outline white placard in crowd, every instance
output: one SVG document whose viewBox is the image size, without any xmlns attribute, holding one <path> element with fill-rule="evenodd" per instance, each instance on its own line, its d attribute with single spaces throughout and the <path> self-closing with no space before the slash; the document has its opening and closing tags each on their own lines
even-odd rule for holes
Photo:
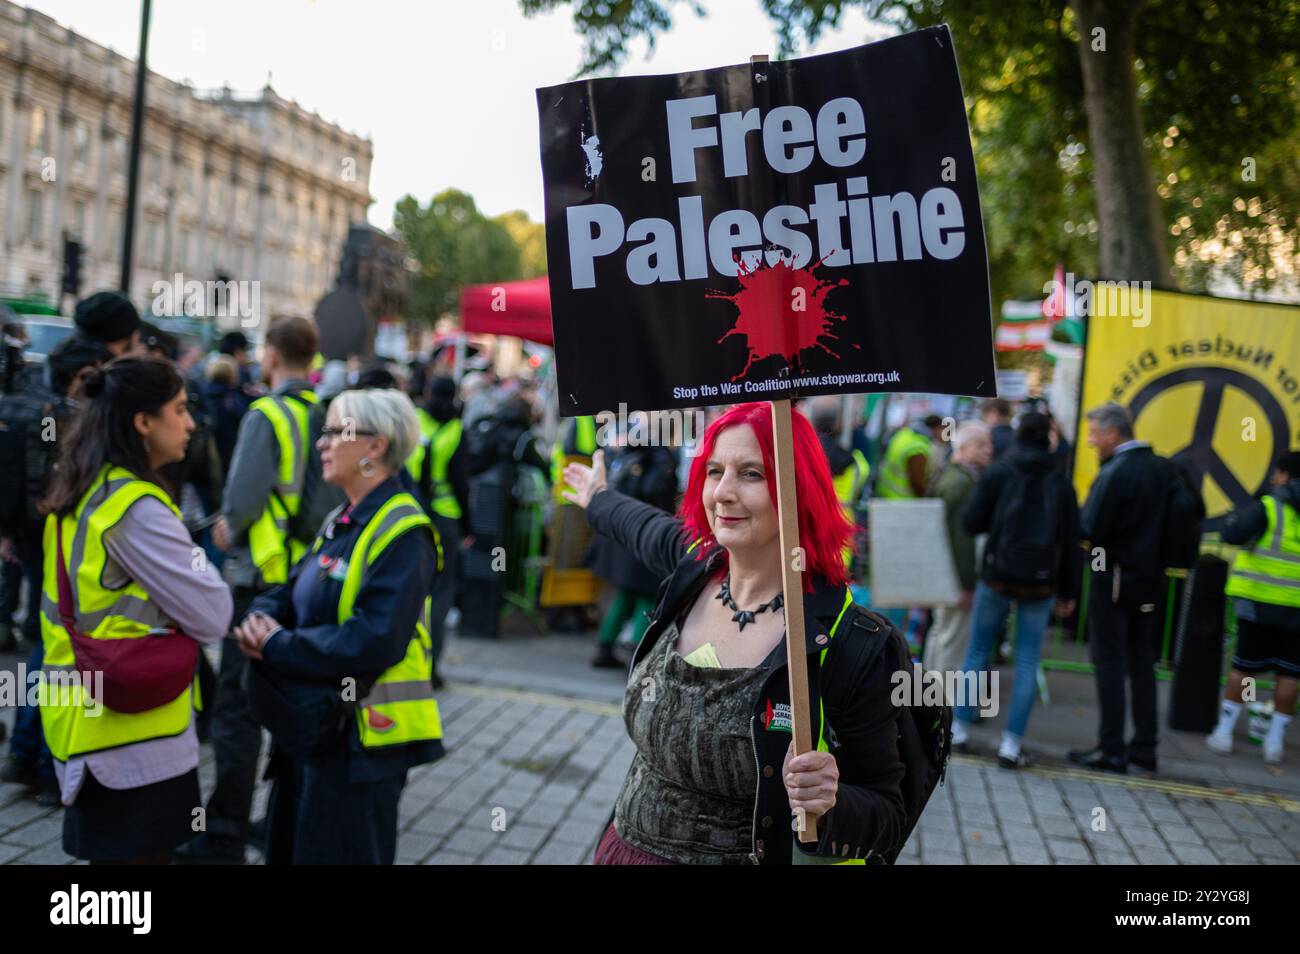
<svg viewBox="0 0 1300 954">
<path fill-rule="evenodd" d="M 942 501 L 937 499 L 900 500 L 872 499 L 869 504 L 871 571 L 871 600 L 873 608 L 903 608 L 917 606 L 955 605 L 958 601 L 960 590 L 949 546 Z"/>
</svg>

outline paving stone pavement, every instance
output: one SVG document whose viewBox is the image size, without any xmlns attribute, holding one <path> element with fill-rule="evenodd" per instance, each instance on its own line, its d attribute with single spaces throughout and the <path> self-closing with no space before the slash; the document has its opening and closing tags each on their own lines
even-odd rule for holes
<svg viewBox="0 0 1300 954">
<path fill-rule="evenodd" d="M 454 682 L 439 695 L 449 753 L 438 763 L 411 772 L 400 806 L 399 864 L 579 864 L 589 862 L 634 752 L 617 710 L 624 674 L 586 668 L 589 640 L 553 636 L 506 638 L 497 643 L 452 641 L 444 669 Z M 959 755 L 953 762 L 899 860 L 905 864 L 1275 864 L 1300 862 L 1300 803 L 1282 794 L 1218 789 L 1151 778 L 1095 776 L 1080 770 L 1046 766 L 1008 772 L 987 759 Z M 0 784 L 0 864 L 47 864 L 72 862 L 61 850 L 61 810 L 40 809 L 16 786 Z M 205 794 L 211 790 L 215 768 L 210 748 L 203 746 L 200 774 Z M 253 816 L 263 813 L 269 787 L 259 785 Z M 0 714 L 10 724 L 12 710 Z"/>
</svg>

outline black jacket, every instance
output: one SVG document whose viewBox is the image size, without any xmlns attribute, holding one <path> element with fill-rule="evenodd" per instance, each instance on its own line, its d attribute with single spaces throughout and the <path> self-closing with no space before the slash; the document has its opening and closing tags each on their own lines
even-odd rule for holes
<svg viewBox="0 0 1300 954">
<path fill-rule="evenodd" d="M 819 821 L 820 840 L 813 851 L 800 845 L 803 854 L 847 858 L 876 857 L 898 846 L 906 821 L 901 785 L 905 770 L 898 749 L 898 709 L 891 702 L 894 673 L 911 665 L 899 636 L 867 665 L 872 640 L 883 638 L 878 626 L 849 625 L 849 619 L 870 620 L 850 606 L 833 639 L 826 639 L 845 606 L 846 591 L 816 580 L 813 592 L 804 596 L 810 711 L 815 714 L 824 705 L 825 735 L 840 772 L 836 806 Z M 650 569 L 665 578 L 652 620 L 630 664 L 635 669 L 670 623 L 695 601 L 718 567 L 719 549 L 702 559 L 688 552 L 680 524 L 667 513 L 608 489 L 594 496 L 586 511 L 592 528 L 623 543 Z M 767 707 L 790 703 L 784 640 L 777 649 L 776 663 L 754 700 L 750 732 L 759 776 L 754 808 L 751 861 L 761 864 L 790 864 L 797 839 L 790 828 L 791 811 L 780 771 L 790 742 L 790 733 L 766 726 Z M 822 649 L 828 649 L 824 668 L 819 661 Z"/>
<path fill-rule="evenodd" d="M 1229 512 L 1220 525 L 1220 535 L 1223 542 L 1239 546 L 1249 546 L 1258 542 L 1267 530 L 1267 514 L 1261 499 L 1254 499 Z M 1247 618 L 1262 625 L 1294 631 L 1300 629 L 1300 608 L 1273 604 L 1237 597 L 1237 601 L 1253 604 L 1248 608 L 1238 607 L 1237 618 Z M 1300 479 L 1293 479 L 1281 487 L 1273 488 L 1270 492 L 1280 503 L 1300 512 Z"/>
<path fill-rule="evenodd" d="M 1105 587 L 1104 592 L 1112 592 L 1116 567 L 1120 573 L 1119 602 L 1132 606 L 1160 602 L 1166 583 L 1161 551 L 1166 504 L 1170 487 L 1170 470 L 1163 458 L 1157 457 L 1149 446 L 1138 446 L 1113 456 L 1103 464 L 1091 487 L 1081 515 L 1081 533 L 1090 549 L 1100 547 L 1104 552 L 1104 569 L 1092 569 L 1092 587 Z M 1102 561 L 1090 560 L 1091 567 L 1102 566 Z"/>
<path fill-rule="evenodd" d="M 628 447 L 606 451 L 610 488 L 669 513 L 675 507 L 677 492 L 676 459 L 670 449 L 662 447 Z M 587 562 L 594 573 L 618 587 L 645 596 L 654 596 L 663 577 L 645 566 L 628 549 L 609 537 L 597 535 L 592 539 Z"/>
<path fill-rule="evenodd" d="M 988 577 L 988 557 L 996 551 L 1000 530 L 995 521 L 999 500 L 1011 486 L 1017 471 L 1045 474 L 1048 481 L 1056 485 L 1055 494 L 1060 503 L 1057 518 L 1057 565 L 1054 569 L 1054 591 L 1061 599 L 1074 599 L 1078 596 L 1082 570 L 1082 552 L 1079 547 L 1080 516 L 1073 485 L 1055 466 L 1049 450 L 1017 441 L 1007 452 L 983 471 L 963 510 L 962 517 L 963 529 L 970 534 L 989 533 L 985 546 L 985 566 L 980 575 L 985 582 L 996 583 Z"/>
</svg>

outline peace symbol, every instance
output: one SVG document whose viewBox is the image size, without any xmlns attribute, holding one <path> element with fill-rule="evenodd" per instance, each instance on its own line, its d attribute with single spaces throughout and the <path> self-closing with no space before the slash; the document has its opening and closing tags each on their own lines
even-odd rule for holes
<svg viewBox="0 0 1300 954">
<path fill-rule="evenodd" d="M 1198 488 L 1202 486 L 1204 477 L 1208 475 L 1236 507 L 1251 499 L 1263 486 L 1245 487 L 1232 469 L 1214 447 L 1213 438 L 1226 387 L 1231 386 L 1250 396 L 1262 410 L 1272 432 L 1274 455 L 1289 447 L 1289 423 L 1285 412 L 1275 397 L 1261 381 L 1249 375 L 1232 369 L 1210 366 L 1184 367 L 1151 381 L 1134 396 L 1129 408 L 1134 422 L 1154 398 L 1175 385 L 1193 381 L 1202 383 L 1202 394 L 1190 442 L 1172 456 L 1189 474 Z M 1205 530 L 1216 530 L 1222 514 L 1205 520 Z"/>
</svg>

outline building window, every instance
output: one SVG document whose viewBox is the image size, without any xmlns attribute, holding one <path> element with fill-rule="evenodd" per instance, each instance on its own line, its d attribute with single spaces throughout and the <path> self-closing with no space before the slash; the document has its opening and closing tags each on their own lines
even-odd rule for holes
<svg viewBox="0 0 1300 954">
<path fill-rule="evenodd" d="M 77 200 L 72 203 L 70 219 L 70 236 L 80 241 L 83 239 L 86 233 L 85 227 L 86 221 L 86 206 L 84 202 Z"/>
<path fill-rule="evenodd" d="M 122 233 L 122 214 L 120 210 L 114 209 L 109 211 L 107 219 L 108 225 L 104 235 L 105 245 L 105 252 L 108 257 L 115 260 L 120 260 Z"/>
<path fill-rule="evenodd" d="M 87 166 L 89 162 L 89 151 L 90 139 L 89 128 L 85 122 L 77 120 L 73 128 L 73 154 L 75 163 L 83 167 Z"/>
<path fill-rule="evenodd" d="M 42 106 L 37 105 L 33 107 L 28 135 L 28 148 L 31 153 L 43 156 L 47 153 L 47 140 L 46 113 Z"/>
<path fill-rule="evenodd" d="M 112 148 L 113 174 L 119 178 L 125 178 L 127 173 L 128 154 L 126 137 L 119 133 L 115 133 L 112 138 Z"/>
<path fill-rule="evenodd" d="M 41 244 L 41 236 L 43 224 L 43 198 L 40 192 L 36 190 L 28 190 L 28 204 L 27 237 L 32 244 Z"/>
</svg>

